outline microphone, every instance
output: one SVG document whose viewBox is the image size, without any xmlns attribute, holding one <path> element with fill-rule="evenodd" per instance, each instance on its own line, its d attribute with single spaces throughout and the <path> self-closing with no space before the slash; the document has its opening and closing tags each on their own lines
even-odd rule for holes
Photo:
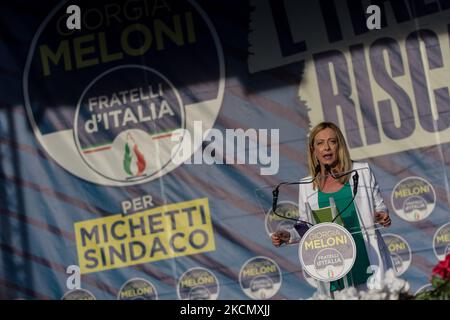
<svg viewBox="0 0 450 320">
<path fill-rule="evenodd" d="M 309 184 L 314 182 L 314 181 L 317 177 L 317 175 L 320 170 L 320 166 L 316 166 L 315 171 L 316 169 L 316 173 L 315 175 L 311 180 L 307 181 L 304 180 L 292 182 L 282 182 L 275 186 L 275 187 L 272 191 L 272 211 L 275 215 L 280 217 L 284 219 L 291 220 L 298 222 L 301 222 L 305 224 L 314 225 L 310 223 L 309 222 L 292 218 L 280 215 L 276 211 L 279 193 L 279 190 L 282 185 L 294 185 Z"/>
<path fill-rule="evenodd" d="M 296 185 L 313 183 L 317 177 L 317 176 L 320 171 L 320 164 L 318 164 L 315 168 L 315 175 L 310 181 L 306 181 L 286 182 L 282 182 L 277 185 L 276 186 L 273 190 L 272 193 L 272 210 L 277 216 L 276 210 L 279 192 L 279 188 L 283 185 Z"/>
<path fill-rule="evenodd" d="M 353 178 L 353 193 L 355 197 L 357 192 L 358 182 L 359 176 L 357 171 L 355 169 L 355 173 L 352 178 Z"/>
<path fill-rule="evenodd" d="M 272 210 L 274 214 L 280 217 L 285 219 L 297 221 L 297 219 L 286 217 L 279 215 L 276 211 L 279 193 L 279 188 L 283 185 L 294 185 L 307 184 L 311 183 L 315 181 L 320 170 L 320 163 L 315 168 L 315 176 L 311 180 L 307 181 L 286 182 L 282 182 L 277 185 L 272 191 Z M 354 195 L 352 200 L 342 212 L 344 212 L 353 201 L 355 197 L 357 192 L 358 182 L 359 176 L 357 170 L 352 170 L 336 174 L 333 173 L 330 165 L 326 164 L 324 165 L 326 172 L 329 172 L 331 176 L 335 179 L 339 178 L 352 173 L 353 172 L 355 173 L 353 177 L 354 184 L 353 189 L 353 193 Z M 312 225 L 311 223 L 304 221 L 300 221 L 306 223 Z M 335 219 L 341 215 L 340 213 Z"/>
<path fill-rule="evenodd" d="M 272 204 L 272 210 L 275 214 L 276 210 L 277 204 L 279 192 L 279 184 L 272 192 L 273 199 Z"/>
</svg>

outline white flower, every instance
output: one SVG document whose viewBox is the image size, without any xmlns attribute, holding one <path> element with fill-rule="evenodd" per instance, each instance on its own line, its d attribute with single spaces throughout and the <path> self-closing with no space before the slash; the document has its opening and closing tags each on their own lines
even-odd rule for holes
<svg viewBox="0 0 450 320">
<path fill-rule="evenodd" d="M 388 294 L 385 292 L 381 290 L 373 289 L 375 290 L 361 291 L 360 290 L 360 294 L 361 300 L 385 300 Z"/>
<path fill-rule="evenodd" d="M 372 289 L 358 291 L 355 287 L 351 287 L 335 292 L 334 297 L 335 300 L 398 300 L 401 293 L 407 293 L 410 288 L 409 282 L 397 277 L 395 270 L 390 269 L 385 272 L 384 277 L 376 289 L 374 286 L 368 286 Z M 310 299 L 319 300 L 330 300 L 329 296 L 321 294 L 317 291 Z"/>
<path fill-rule="evenodd" d="M 331 298 L 329 296 L 322 294 L 318 291 L 316 291 L 311 297 L 306 300 L 331 300 Z"/>
<path fill-rule="evenodd" d="M 387 286 L 387 291 L 398 296 L 399 293 L 408 291 L 410 287 L 408 282 L 402 279 L 398 278 L 397 277 L 395 272 L 393 269 L 389 269 L 385 274 L 385 279 L 384 284 L 386 288 Z"/>
<path fill-rule="evenodd" d="M 357 290 L 353 287 L 349 287 L 340 291 L 335 292 L 334 296 L 335 298 L 335 300 L 359 300 L 359 295 Z"/>
</svg>

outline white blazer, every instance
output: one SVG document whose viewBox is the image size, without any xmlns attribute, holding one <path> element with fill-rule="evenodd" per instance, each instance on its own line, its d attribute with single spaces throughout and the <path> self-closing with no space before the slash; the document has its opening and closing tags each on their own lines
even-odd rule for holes
<svg viewBox="0 0 450 320">
<path fill-rule="evenodd" d="M 388 212 L 387 206 L 385 205 L 375 178 L 367 163 L 357 162 L 353 162 L 352 169 L 357 171 L 359 175 L 357 191 L 354 201 L 355 208 L 358 216 L 370 263 L 374 268 L 375 274 L 372 280 L 376 282 L 377 287 L 382 284 L 385 271 L 393 266 L 389 251 L 378 229 L 374 229 L 375 225 L 374 214 L 381 211 Z M 306 203 L 308 203 L 313 210 L 318 208 L 318 190 L 314 190 L 312 183 L 299 185 L 299 219 L 307 221 L 306 210 Z M 294 228 L 290 230 L 291 238 L 290 243 L 292 243 L 300 241 L 300 237 Z M 356 173 L 352 173 L 349 182 L 353 191 L 353 177 Z M 307 177 L 301 180 L 309 181 L 312 177 Z"/>
</svg>

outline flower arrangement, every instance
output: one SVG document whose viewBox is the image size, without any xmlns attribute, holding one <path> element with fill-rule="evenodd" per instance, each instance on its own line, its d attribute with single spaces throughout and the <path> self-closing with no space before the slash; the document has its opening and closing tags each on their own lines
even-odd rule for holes
<svg viewBox="0 0 450 320">
<path fill-rule="evenodd" d="M 350 287 L 334 293 L 334 300 L 450 300 L 450 254 L 448 254 L 443 261 L 441 261 L 432 269 L 432 275 L 430 281 L 433 288 L 413 295 L 409 293 L 410 286 L 407 281 L 397 277 L 395 270 L 391 269 L 387 270 L 384 276 L 381 286 L 365 291 L 364 290 L 358 291 L 355 287 Z M 317 291 L 313 296 L 308 299 L 312 300 L 331 300 L 329 296 L 321 294 Z"/>
<path fill-rule="evenodd" d="M 382 284 L 375 288 L 365 291 L 364 290 L 358 291 L 355 287 L 350 287 L 334 293 L 334 300 L 391 300 L 408 299 L 409 296 L 408 291 L 410 287 L 409 283 L 403 279 L 397 278 L 396 273 L 394 269 L 390 269 L 386 271 Z M 317 292 L 309 299 L 318 300 L 328 300 L 331 298 Z"/>
<path fill-rule="evenodd" d="M 334 300 L 450 300 L 450 254 L 447 254 L 444 260 L 440 262 L 433 268 L 430 280 L 431 284 L 431 289 L 425 290 L 415 295 L 409 294 L 410 284 L 405 280 L 396 277 L 396 272 L 392 269 L 387 270 L 382 285 L 376 288 L 365 291 L 364 290 L 358 291 L 356 288 L 352 287 L 334 293 Z M 323 295 L 317 291 L 310 299 L 317 300 L 327 300 L 331 299 L 329 296 Z"/>
<path fill-rule="evenodd" d="M 424 292 L 418 293 L 415 297 L 416 300 L 446 300 L 450 299 L 450 254 L 447 254 L 444 260 L 439 262 L 432 270 L 432 275 L 430 281 L 432 286 L 432 290 L 425 290 Z"/>
</svg>

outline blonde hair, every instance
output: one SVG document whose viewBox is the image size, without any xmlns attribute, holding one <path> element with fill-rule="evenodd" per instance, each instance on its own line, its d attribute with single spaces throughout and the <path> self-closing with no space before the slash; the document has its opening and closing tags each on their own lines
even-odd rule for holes
<svg viewBox="0 0 450 320">
<path fill-rule="evenodd" d="M 335 132 L 337 140 L 337 152 L 338 168 L 338 172 L 346 172 L 352 170 L 352 161 L 350 157 L 349 151 L 344 137 L 341 131 L 334 123 L 328 122 L 322 122 L 318 124 L 310 131 L 308 145 L 308 167 L 309 173 L 313 178 L 316 174 L 316 167 L 320 164 L 314 154 L 314 140 L 317 134 L 321 131 L 327 128 L 331 129 Z M 347 183 L 349 181 L 350 175 L 346 175 L 338 179 L 339 182 L 343 184 Z M 318 183 L 316 178 L 313 183 L 314 190 L 318 187 Z"/>
</svg>

